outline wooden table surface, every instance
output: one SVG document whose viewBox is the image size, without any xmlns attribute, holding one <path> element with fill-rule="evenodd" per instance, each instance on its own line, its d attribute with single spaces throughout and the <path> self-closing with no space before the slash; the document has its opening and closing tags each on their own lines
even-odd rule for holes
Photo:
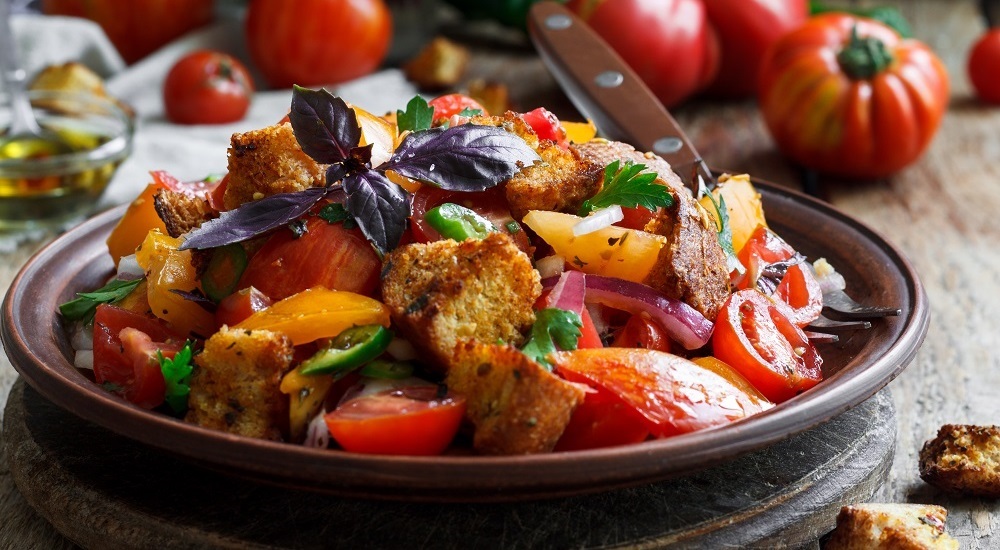
<svg viewBox="0 0 1000 550">
<path fill-rule="evenodd" d="M 895 460 L 888 481 L 877 496 L 879 501 L 937 503 L 949 508 L 948 531 L 970 549 L 1000 547 L 1000 502 L 974 498 L 952 498 L 939 493 L 918 479 L 917 454 L 922 443 L 933 436 L 942 423 L 1000 424 L 1000 329 L 1000 223 L 1000 106 L 987 106 L 973 99 L 964 69 L 969 46 L 984 29 L 973 0 L 911 0 L 880 3 L 898 5 L 912 24 L 916 37 L 928 43 L 941 55 L 951 75 L 952 102 L 936 139 L 921 160 L 888 180 L 858 186 L 822 180 L 822 197 L 875 229 L 905 252 L 920 274 L 931 304 L 931 324 L 925 342 L 911 365 L 890 385 L 897 409 L 898 435 Z M 776 152 L 752 101 L 729 103 L 696 101 L 676 110 L 675 115 L 712 166 L 741 171 L 797 188 L 799 172 Z M 481 76 L 506 82 L 521 108 L 555 104 L 558 114 L 568 114 L 568 104 L 529 47 L 514 39 L 473 43 L 476 61 L 469 77 Z M 31 510 L 14 486 L 5 462 L 0 461 L 0 548 L 69 548 L 74 547 Z M 21 264 L 44 243 L 35 240 L 0 254 L 0 288 L 6 288 Z M 5 356 L 0 357 L 0 406 L 17 375 Z"/>
</svg>

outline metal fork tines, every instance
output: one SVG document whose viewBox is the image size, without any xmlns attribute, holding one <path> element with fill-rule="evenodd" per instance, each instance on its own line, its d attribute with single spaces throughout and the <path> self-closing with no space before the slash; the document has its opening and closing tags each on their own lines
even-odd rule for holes
<svg viewBox="0 0 1000 550">
<path fill-rule="evenodd" d="M 835 289 L 826 291 L 823 296 L 823 310 L 835 317 L 847 320 L 864 319 L 891 316 L 897 316 L 901 314 L 901 307 L 872 306 L 860 304 L 843 291 Z"/>
<path fill-rule="evenodd" d="M 807 326 L 807 330 L 819 333 L 833 333 L 849 331 L 870 329 L 872 325 L 870 321 L 864 320 L 836 321 L 821 315 Z"/>
</svg>

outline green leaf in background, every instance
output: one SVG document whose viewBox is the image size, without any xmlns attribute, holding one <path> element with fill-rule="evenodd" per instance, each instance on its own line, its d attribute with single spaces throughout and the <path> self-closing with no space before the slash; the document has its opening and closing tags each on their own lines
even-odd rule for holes
<svg viewBox="0 0 1000 550">
<path fill-rule="evenodd" d="M 847 13 L 876 20 L 892 28 L 904 38 L 913 38 L 912 30 L 907 20 L 898 9 L 888 6 L 878 6 L 865 8 L 861 8 L 834 6 L 827 5 L 821 2 L 814 1 L 810 3 L 810 12 L 814 15 L 833 12 Z"/>
</svg>

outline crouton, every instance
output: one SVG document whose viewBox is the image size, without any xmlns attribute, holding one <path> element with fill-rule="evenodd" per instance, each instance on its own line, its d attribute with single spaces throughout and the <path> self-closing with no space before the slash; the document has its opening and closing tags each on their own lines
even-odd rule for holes
<svg viewBox="0 0 1000 550">
<path fill-rule="evenodd" d="M 412 59 L 403 65 L 404 74 L 421 89 L 426 90 L 437 91 L 456 86 L 463 76 L 468 64 L 470 55 L 467 48 L 438 35 L 430 42 Z"/>
<path fill-rule="evenodd" d="M 996 498 L 1000 496 L 1000 426 L 945 425 L 940 428 L 936 438 L 925 443 L 919 454 L 919 468 L 921 479 L 945 491 Z"/>
<path fill-rule="evenodd" d="M 488 113 L 502 113 L 511 109 L 510 93 L 507 86 L 503 83 L 487 81 L 482 79 L 476 79 L 468 83 L 468 95 L 474 99 L 484 107 Z"/>
<path fill-rule="evenodd" d="M 184 420 L 207 428 L 250 437 L 275 440 L 281 440 L 283 428 L 287 425 L 287 398 L 279 390 L 281 378 L 291 367 L 294 350 L 290 342 L 283 334 L 262 330 L 251 331 L 224 327 L 205 342 L 204 351 L 195 358 L 196 365 L 190 382 L 189 410 Z"/>
<path fill-rule="evenodd" d="M 584 399 L 585 391 L 581 386 L 562 379 L 547 370 L 512 346 L 466 341 L 455 350 L 455 358 L 445 380 L 450 390 L 464 396 L 467 401 L 466 416 L 475 427 L 472 444 L 476 450 L 485 454 L 525 454 L 551 451 L 568 424 L 573 411 Z"/>
<path fill-rule="evenodd" d="M 651 153 L 641 153 L 625 143 L 594 141 L 576 146 L 582 156 L 603 166 L 616 159 L 627 160 L 643 164 L 658 175 L 657 182 L 668 187 L 674 199 L 674 205 L 664 209 L 644 227 L 645 231 L 667 237 L 667 245 L 661 248 L 657 260 L 645 283 L 666 295 L 686 303 L 713 321 L 730 294 L 729 271 L 725 253 L 718 241 L 717 230 L 714 220 L 696 201 L 664 159 Z"/>
<path fill-rule="evenodd" d="M 470 339 L 493 343 L 499 341 L 515 344 L 522 343 L 523 334 L 534 322 L 533 304 L 541 292 L 540 277 L 528 258 L 507 234 L 496 232 L 481 240 L 468 240 L 461 242 L 446 240 L 423 244 L 412 244 L 400 247 L 386 257 L 382 275 L 383 300 L 390 309 L 394 323 L 413 344 L 426 353 L 435 366 L 448 368 L 457 342 Z"/>
<path fill-rule="evenodd" d="M 226 209 L 233 209 L 244 203 L 276 194 L 299 191 L 314 186 L 325 185 L 325 173 L 328 166 L 317 163 L 303 151 L 296 140 L 290 124 L 284 123 L 242 133 L 232 134 L 228 158 L 229 177 L 223 201 Z"/>
<path fill-rule="evenodd" d="M 204 198 L 179 192 L 167 190 L 160 190 L 154 196 L 154 207 L 160 218 L 164 223 L 169 235 L 176 238 L 185 233 L 200 226 L 205 221 L 214 218 L 216 214 Z"/>
<path fill-rule="evenodd" d="M 882 549 L 903 550 L 932 549 L 951 550 L 959 548 L 958 542 L 945 533 L 946 509 L 935 505 L 911 504 L 878 504 L 868 503 L 842 507 L 837 519 L 837 525 L 824 546 L 824 550 L 869 550 Z"/>
</svg>

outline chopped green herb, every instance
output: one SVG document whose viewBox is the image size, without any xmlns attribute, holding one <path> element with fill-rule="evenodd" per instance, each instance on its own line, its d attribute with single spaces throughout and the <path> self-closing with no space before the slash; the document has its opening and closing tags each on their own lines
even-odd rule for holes
<svg viewBox="0 0 1000 550">
<path fill-rule="evenodd" d="M 115 279 L 95 291 L 76 294 L 77 298 L 59 306 L 60 313 L 69 320 L 79 320 L 89 323 L 95 314 L 97 306 L 103 303 L 113 303 L 119 301 L 128 295 L 143 279 L 137 279 L 127 280 Z"/>
<path fill-rule="evenodd" d="M 746 270 L 737 257 L 733 245 L 733 239 L 732 230 L 729 220 L 729 216 L 724 197 L 720 195 L 718 202 L 715 197 L 705 186 L 703 182 L 700 183 L 698 192 L 699 198 L 703 196 L 707 197 L 713 206 L 718 221 L 717 228 L 717 239 L 727 258 L 727 267 L 730 272 L 736 271 L 741 274 Z"/>
<path fill-rule="evenodd" d="M 470 117 L 479 116 L 483 115 L 483 110 L 467 107 L 459 111 L 458 116 L 465 117 Z"/>
<path fill-rule="evenodd" d="M 576 349 L 583 325 L 581 317 L 578 313 L 556 308 L 547 308 L 538 311 L 527 342 L 521 350 L 524 354 L 546 367 L 552 368 L 547 357 L 558 349 L 567 350 L 572 350 Z"/>
<path fill-rule="evenodd" d="M 167 358 L 158 352 L 158 358 L 165 383 L 165 401 L 175 413 L 181 414 L 187 409 L 190 390 L 190 378 L 193 368 L 191 361 L 193 355 L 192 342 L 188 341 L 181 350 L 177 352 L 173 358 Z"/>
<path fill-rule="evenodd" d="M 521 231 L 521 226 L 516 221 L 512 220 L 506 223 L 505 226 L 507 230 L 510 234 L 515 234 Z"/>
<path fill-rule="evenodd" d="M 615 204 L 632 208 L 640 206 L 654 212 L 659 207 L 670 207 L 673 203 L 673 197 L 667 187 L 656 183 L 657 174 L 652 172 L 643 172 L 647 167 L 643 164 L 636 164 L 627 160 L 623 166 L 616 160 L 605 167 L 602 189 L 594 196 L 584 202 L 579 211 L 579 216 L 585 216 L 597 209 L 604 208 Z"/>
<path fill-rule="evenodd" d="M 331 224 L 343 222 L 345 229 L 353 229 L 356 225 L 352 217 L 342 203 L 331 203 L 323 207 L 318 214 L 320 218 Z"/>
<path fill-rule="evenodd" d="M 431 128 L 434 110 L 421 96 L 414 96 L 407 104 L 405 110 L 397 110 L 397 125 L 400 131 L 419 131 Z"/>
</svg>

